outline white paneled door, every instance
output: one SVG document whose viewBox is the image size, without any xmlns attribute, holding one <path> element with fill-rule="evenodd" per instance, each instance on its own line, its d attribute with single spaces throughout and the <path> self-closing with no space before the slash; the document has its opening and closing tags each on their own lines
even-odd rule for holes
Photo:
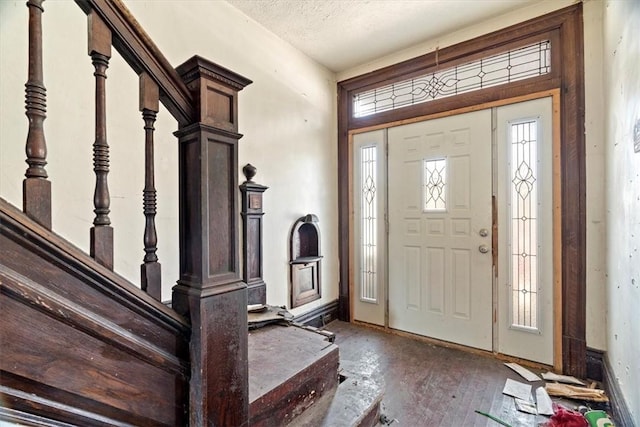
<svg viewBox="0 0 640 427">
<path fill-rule="evenodd" d="M 493 308 L 492 283 L 492 146 L 491 109 L 468 113 L 400 126 L 389 129 L 388 185 L 389 189 L 389 327 L 486 350 L 492 350 L 492 312 Z"/>
</svg>

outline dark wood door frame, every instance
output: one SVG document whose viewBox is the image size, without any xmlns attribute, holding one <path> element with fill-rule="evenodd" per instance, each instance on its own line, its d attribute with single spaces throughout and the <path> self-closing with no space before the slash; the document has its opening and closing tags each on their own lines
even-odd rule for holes
<svg viewBox="0 0 640 427">
<path fill-rule="evenodd" d="M 584 69 L 582 4 L 577 4 L 549 14 L 434 52 L 343 81 L 338 83 L 338 122 L 339 242 L 340 272 L 339 297 L 339 316 L 341 320 L 350 321 L 352 302 L 350 298 L 350 245 L 351 241 L 350 218 L 351 205 L 349 189 L 349 132 L 355 130 L 439 113 L 553 89 L 560 89 L 561 97 L 561 161 L 561 224 L 562 260 L 561 264 L 562 292 L 562 365 L 565 373 L 582 377 L 586 374 L 586 222 L 585 205 L 586 193 L 584 119 Z M 352 100 L 355 94 L 439 69 L 447 68 L 519 46 L 523 46 L 541 40 L 551 40 L 551 72 L 545 75 L 503 85 L 359 118 L 353 117 Z"/>
</svg>

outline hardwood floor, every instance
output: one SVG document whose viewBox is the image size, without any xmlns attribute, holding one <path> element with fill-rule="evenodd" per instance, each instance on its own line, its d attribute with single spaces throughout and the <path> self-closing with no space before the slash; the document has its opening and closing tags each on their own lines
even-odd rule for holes
<svg viewBox="0 0 640 427">
<path fill-rule="evenodd" d="M 340 353 L 340 366 L 347 371 L 360 372 L 373 376 L 381 377 L 385 385 L 381 412 L 393 421 L 392 426 L 453 426 L 457 427 L 478 426 L 498 426 L 500 424 L 474 412 L 478 410 L 497 417 L 514 427 L 535 426 L 548 420 L 548 417 L 531 415 L 516 411 L 513 398 L 501 394 L 507 378 L 525 382 L 520 376 L 505 366 L 502 361 L 491 357 L 443 347 L 357 325 L 339 321 L 334 321 L 327 325 L 326 329 L 335 333 Z M 533 391 L 544 382 L 531 383 Z"/>
</svg>

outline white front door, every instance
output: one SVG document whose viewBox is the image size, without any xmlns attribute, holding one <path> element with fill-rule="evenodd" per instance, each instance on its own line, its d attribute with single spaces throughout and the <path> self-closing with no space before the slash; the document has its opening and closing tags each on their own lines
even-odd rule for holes
<svg viewBox="0 0 640 427">
<path fill-rule="evenodd" d="M 353 226 L 354 230 L 354 294 L 353 314 L 354 320 L 385 326 L 386 294 L 385 290 L 386 278 L 386 228 L 385 224 L 386 206 L 386 129 L 354 135 L 352 147 Z"/>
<path fill-rule="evenodd" d="M 497 181 L 499 254 L 498 269 L 498 352 L 547 364 L 553 365 L 553 247 L 552 118 L 552 98 L 542 98 L 497 108 L 496 132 L 497 140 Z"/>
<path fill-rule="evenodd" d="M 491 110 L 473 112 L 390 128 L 388 132 L 389 276 L 389 327 L 486 350 L 492 350 L 492 199 L 491 149 L 492 145 Z"/>
</svg>

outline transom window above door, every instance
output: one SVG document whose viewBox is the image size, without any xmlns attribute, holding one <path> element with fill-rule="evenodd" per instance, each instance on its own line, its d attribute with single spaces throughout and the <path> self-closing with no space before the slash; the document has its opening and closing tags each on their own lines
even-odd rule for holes
<svg viewBox="0 0 640 427">
<path fill-rule="evenodd" d="M 444 98 L 547 74 L 551 72 L 551 40 L 544 40 L 535 43 L 520 47 L 442 70 L 438 70 L 394 83 L 357 93 L 353 97 L 353 116 L 357 118 Z"/>
</svg>

